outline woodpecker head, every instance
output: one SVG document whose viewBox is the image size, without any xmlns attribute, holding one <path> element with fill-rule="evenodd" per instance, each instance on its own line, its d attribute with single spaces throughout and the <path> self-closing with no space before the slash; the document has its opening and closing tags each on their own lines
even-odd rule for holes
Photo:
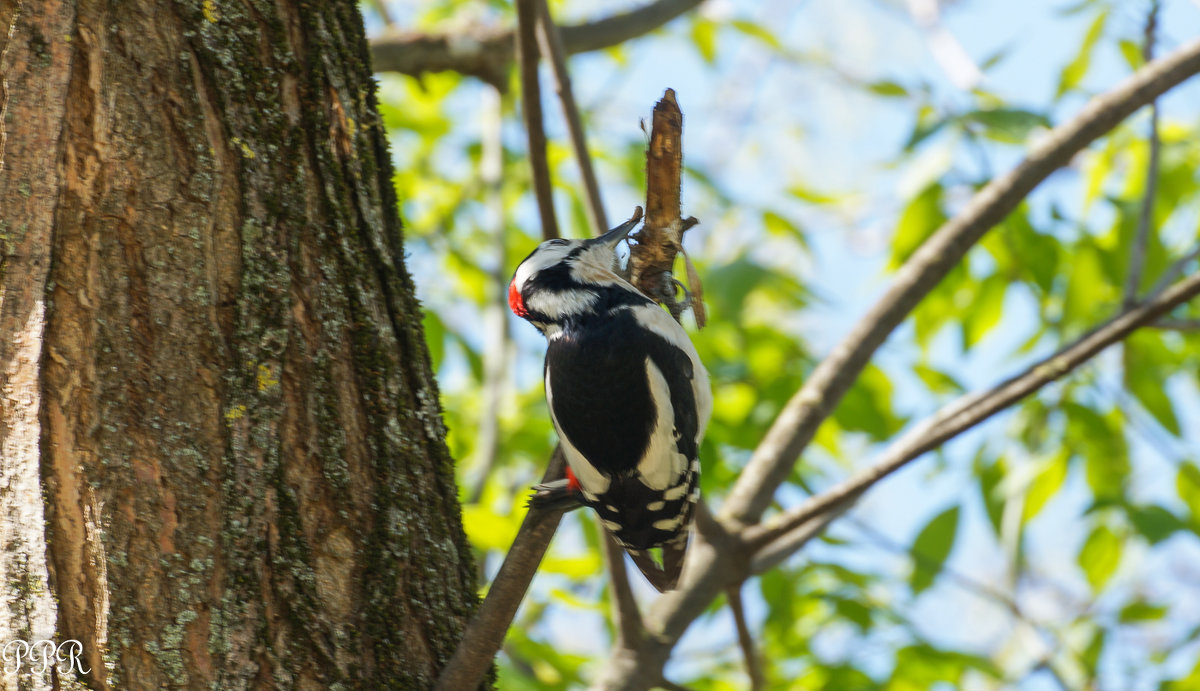
<svg viewBox="0 0 1200 691">
<path fill-rule="evenodd" d="M 517 268 L 509 287 L 508 302 L 514 314 L 531 322 L 540 330 L 545 331 L 548 325 L 555 324 L 598 310 L 607 293 L 614 290 L 639 295 L 635 288 L 614 272 L 616 247 L 640 221 L 640 212 L 632 219 L 599 237 L 583 240 L 552 239 L 542 242 Z"/>
</svg>

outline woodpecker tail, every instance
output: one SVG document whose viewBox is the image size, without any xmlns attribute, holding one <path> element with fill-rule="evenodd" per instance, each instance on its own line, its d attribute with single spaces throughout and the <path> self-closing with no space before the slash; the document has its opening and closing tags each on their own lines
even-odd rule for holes
<svg viewBox="0 0 1200 691">
<path fill-rule="evenodd" d="M 689 530 L 683 529 L 680 534 L 662 545 L 662 563 L 661 567 L 648 550 L 626 550 L 631 558 L 648 581 L 660 592 L 676 589 L 680 577 L 688 545 Z"/>
</svg>

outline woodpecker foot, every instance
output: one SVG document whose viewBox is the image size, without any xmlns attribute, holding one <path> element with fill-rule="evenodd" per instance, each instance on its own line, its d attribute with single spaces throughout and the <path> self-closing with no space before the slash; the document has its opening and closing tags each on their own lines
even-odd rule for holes
<svg viewBox="0 0 1200 691">
<path fill-rule="evenodd" d="M 562 509 L 568 511 L 584 506 L 583 497 L 576 485 L 572 486 L 568 479 L 562 479 L 556 481 L 535 485 L 527 503 L 529 507 L 540 510 Z"/>
</svg>

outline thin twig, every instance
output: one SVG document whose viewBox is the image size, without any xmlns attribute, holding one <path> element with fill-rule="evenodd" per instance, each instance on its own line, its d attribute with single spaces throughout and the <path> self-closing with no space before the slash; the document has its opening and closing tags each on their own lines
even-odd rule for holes
<svg viewBox="0 0 1200 691">
<path fill-rule="evenodd" d="M 1200 319 L 1161 319 L 1153 325 L 1157 328 L 1167 330 L 1183 332 L 1200 332 Z"/>
<path fill-rule="evenodd" d="M 732 615 L 734 619 L 740 646 L 744 657 L 752 691 L 761 691 L 767 687 L 762 667 L 762 662 L 757 652 L 754 640 L 747 623 L 741 594 L 742 582 L 729 585 L 726 591 L 727 597 Z"/>
<path fill-rule="evenodd" d="M 1157 101 L 1151 101 L 1150 106 L 1150 120 L 1148 130 L 1148 143 L 1149 151 L 1145 186 L 1136 234 L 1130 250 L 1130 258 L 1129 269 L 1125 286 L 1123 304 L 1127 308 L 1136 303 L 1144 269 L 1148 243 L 1152 227 L 1160 161 L 1159 113 Z M 1151 4 L 1148 12 L 1144 31 L 1143 58 L 1147 64 L 1153 60 L 1159 4 L 1158 0 L 1154 0 Z"/>
<path fill-rule="evenodd" d="M 610 577 L 613 602 L 613 615 L 618 637 L 613 647 L 636 648 L 644 636 L 644 626 L 638 606 L 632 591 L 626 566 L 624 549 L 618 545 L 606 529 L 599 524 L 600 535 L 605 547 L 605 555 Z"/>
<path fill-rule="evenodd" d="M 1200 272 L 1173 286 L 1154 298 L 1122 313 L 1068 346 L 985 392 L 970 394 L 946 406 L 889 445 L 874 464 L 860 471 L 847 480 L 763 524 L 749 527 L 743 532 L 748 544 L 764 551 L 755 560 L 753 568 L 757 571 L 772 567 L 798 549 L 814 536 L 810 523 L 831 513 L 845 511 L 868 489 L 909 462 L 1077 368 L 1105 348 L 1123 339 L 1136 329 L 1153 323 L 1164 314 L 1200 294 Z M 790 534 L 801 530 L 806 538 L 797 541 Z M 778 549 L 776 541 L 786 541 L 786 549 Z"/>
<path fill-rule="evenodd" d="M 897 273 L 890 289 L 813 372 L 775 420 L 733 488 L 721 513 L 747 525 L 757 521 L 824 419 L 831 413 L 875 352 L 898 325 L 984 235 L 1018 205 L 1043 179 L 1070 161 L 1071 157 L 1140 107 L 1200 70 L 1200 41 L 1194 41 L 1164 59 L 1145 66 L 1118 87 L 1092 100 L 1077 117 L 1051 131 L 1016 168 L 981 189 L 962 212 L 946 223 L 916 251 Z"/>
<path fill-rule="evenodd" d="M 578 106 L 573 94 L 561 34 L 553 20 L 546 0 L 536 0 L 538 7 L 538 39 L 542 54 L 547 57 L 556 83 L 556 90 L 562 104 L 570 139 L 580 170 L 586 193 L 587 204 L 586 208 L 593 235 L 601 235 L 609 228 L 600 192 L 588 148 Z"/>
<path fill-rule="evenodd" d="M 1190 263 L 1200 258 L 1200 244 L 1184 256 L 1172 263 L 1151 289 L 1149 294 L 1152 296 L 1161 292 L 1181 275 L 1182 275 Z"/>
<path fill-rule="evenodd" d="M 477 473 L 474 485 L 468 494 L 468 503 L 478 503 L 498 456 L 501 404 L 508 380 L 509 338 L 504 289 L 508 273 L 505 230 L 505 214 L 502 193 L 503 146 L 501 134 L 503 115 L 502 97 L 497 89 L 485 87 L 481 137 L 482 147 L 480 169 L 488 215 L 487 224 L 492 235 L 491 255 L 494 263 L 489 272 L 491 287 L 483 318 L 486 335 L 483 358 L 482 404 L 476 437 Z"/>
<path fill-rule="evenodd" d="M 537 18 L 536 0 L 516 0 L 518 24 L 517 56 L 521 80 L 522 98 L 522 109 L 527 135 L 532 178 L 541 221 L 543 239 L 558 238 L 560 234 L 554 212 L 549 166 L 546 156 L 546 146 L 538 71 L 538 52 L 535 29 Z"/>
<path fill-rule="evenodd" d="M 379 72 L 394 72 L 412 75 L 448 70 L 480 78 L 502 89 L 506 87 L 510 67 L 514 57 L 514 37 L 516 33 L 513 29 L 475 28 L 442 35 L 405 32 L 393 32 L 370 41 L 373 68 Z M 561 27 L 565 54 L 571 55 L 608 48 L 649 33 L 699 5 L 702 0 L 657 0 L 632 11 L 581 24 Z"/>
</svg>

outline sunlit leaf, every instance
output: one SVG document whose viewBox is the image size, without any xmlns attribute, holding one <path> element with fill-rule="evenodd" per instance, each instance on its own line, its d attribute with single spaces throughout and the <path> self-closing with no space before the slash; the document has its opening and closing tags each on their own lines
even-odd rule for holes
<svg viewBox="0 0 1200 691">
<path fill-rule="evenodd" d="M 1144 60 L 1141 47 L 1132 41 L 1128 40 L 1120 40 L 1118 44 L 1119 49 L 1128 66 L 1132 70 L 1136 70 L 1143 66 Z"/>
<path fill-rule="evenodd" d="M 1176 491 L 1179 497 L 1187 506 L 1192 515 L 1192 519 L 1195 524 L 1200 525 L 1200 467 L 1190 461 L 1184 461 L 1180 466 L 1176 478 Z"/>
<path fill-rule="evenodd" d="M 1022 518 L 1022 522 L 1026 522 L 1036 516 L 1044 507 L 1060 490 L 1067 476 L 1069 468 L 1069 452 L 1064 449 L 1055 456 L 1044 461 L 1043 468 L 1034 479 L 1026 492 Z"/>
<path fill-rule="evenodd" d="M 1089 26 L 1082 43 L 1074 58 L 1061 72 L 1058 87 L 1056 93 L 1056 98 L 1077 87 L 1085 77 L 1090 66 L 1093 49 L 1103 32 L 1108 15 L 1107 10 L 1098 14 Z"/>
<path fill-rule="evenodd" d="M 1163 381 L 1175 364 L 1175 359 L 1163 346 L 1161 335 L 1151 332 L 1134 333 L 1123 346 L 1124 383 L 1127 389 L 1164 429 L 1177 437 L 1182 433 L 1172 400 L 1165 389 Z"/>
<path fill-rule="evenodd" d="M 1006 143 L 1023 143 L 1035 128 L 1049 128 L 1051 124 L 1046 116 L 1027 110 L 1012 108 L 993 108 L 974 111 L 961 116 L 961 120 L 966 123 L 980 126 L 984 135 L 991 139 Z"/>
<path fill-rule="evenodd" d="M 893 268 L 903 264 L 912 254 L 946 219 L 941 207 L 941 200 L 944 189 L 939 182 L 929 186 L 912 199 L 904 209 L 892 238 L 892 250 L 889 265 Z"/>
<path fill-rule="evenodd" d="M 868 83 L 868 90 L 877 95 L 891 97 L 905 97 L 909 95 L 908 90 L 897 82 L 885 80 Z"/>
<path fill-rule="evenodd" d="M 769 29 L 761 24 L 745 20 L 735 19 L 730 22 L 731 27 L 744 34 L 760 41 L 769 48 L 778 51 L 783 49 L 783 45 L 775 34 Z"/>
<path fill-rule="evenodd" d="M 915 597 L 932 585 L 935 578 L 953 548 L 957 532 L 960 507 L 955 505 L 934 517 L 920 532 L 913 543 L 912 550 L 914 557 L 913 571 L 910 577 L 910 587 Z"/>
<path fill-rule="evenodd" d="M 1094 528 L 1084 543 L 1078 557 L 1078 563 L 1092 589 L 1097 592 L 1103 589 L 1119 566 L 1123 549 L 1122 540 L 1111 529 L 1104 525 L 1100 525 Z"/>
<path fill-rule="evenodd" d="M 710 65 L 715 64 L 716 54 L 717 25 L 712 21 L 698 15 L 693 21 L 691 27 L 691 37 L 694 44 L 704 61 Z"/>
<path fill-rule="evenodd" d="M 992 329 L 999 324 L 1003 314 L 1004 301 L 1008 286 L 1008 282 L 1000 276 L 993 275 L 981 282 L 975 297 L 963 318 L 963 346 L 968 349 L 978 343 Z"/>
</svg>

